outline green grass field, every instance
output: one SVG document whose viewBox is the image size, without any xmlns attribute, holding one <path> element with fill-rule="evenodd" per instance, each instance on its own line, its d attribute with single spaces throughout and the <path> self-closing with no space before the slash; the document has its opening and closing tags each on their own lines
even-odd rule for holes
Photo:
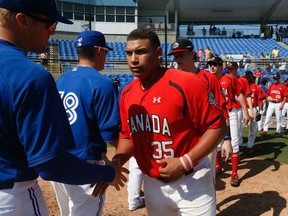
<svg viewBox="0 0 288 216">
<path fill-rule="evenodd" d="M 288 135 L 283 132 L 282 133 L 282 137 L 278 138 L 274 137 L 275 129 L 271 128 L 266 136 L 261 136 L 258 131 L 255 143 L 254 148 L 255 151 L 253 155 L 249 155 L 249 154 L 245 152 L 245 147 L 243 151 L 242 150 L 241 158 L 258 157 L 273 161 L 276 161 L 281 163 L 288 164 Z M 247 145 L 247 128 L 243 128 L 243 146 L 246 147 Z"/>
</svg>

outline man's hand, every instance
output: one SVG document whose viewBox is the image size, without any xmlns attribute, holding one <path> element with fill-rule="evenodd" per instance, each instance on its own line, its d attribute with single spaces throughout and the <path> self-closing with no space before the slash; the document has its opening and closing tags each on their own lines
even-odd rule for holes
<svg viewBox="0 0 288 216">
<path fill-rule="evenodd" d="M 106 155 L 102 155 L 102 159 L 105 161 L 105 165 L 109 165 L 113 167 L 115 170 L 115 177 L 113 181 L 112 182 L 104 183 L 97 183 L 92 193 L 93 196 L 95 197 L 99 195 L 104 193 L 109 185 L 111 185 L 115 187 L 118 192 L 120 190 L 120 186 L 122 187 L 124 186 L 124 182 L 127 182 L 127 178 L 124 174 L 124 173 L 129 174 L 129 170 L 125 168 L 120 165 L 119 161 L 112 161 L 114 162 L 109 161 Z M 92 184 L 91 187 L 92 187 L 96 184 Z"/>
<path fill-rule="evenodd" d="M 225 140 L 222 146 L 221 151 L 221 157 L 223 158 L 225 157 L 224 161 L 227 162 L 230 157 L 231 157 L 233 152 L 232 149 L 231 140 Z"/>
<path fill-rule="evenodd" d="M 247 125 L 248 124 L 250 120 L 250 116 L 249 116 L 248 112 L 243 112 L 243 121 L 244 125 Z"/>
<path fill-rule="evenodd" d="M 185 173 L 186 172 L 180 160 L 180 158 L 164 158 L 166 159 L 157 160 L 157 163 L 163 164 L 159 169 L 160 177 L 164 179 L 163 180 L 171 181 L 172 180 L 176 180 L 182 177 Z"/>
</svg>

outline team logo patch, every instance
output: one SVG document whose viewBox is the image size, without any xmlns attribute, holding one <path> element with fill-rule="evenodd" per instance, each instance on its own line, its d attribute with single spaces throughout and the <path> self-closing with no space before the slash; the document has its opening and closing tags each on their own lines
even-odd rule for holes
<svg viewBox="0 0 288 216">
<path fill-rule="evenodd" d="M 213 105 L 217 105 L 217 102 L 215 98 L 213 93 L 210 91 L 209 91 L 208 95 L 208 99 L 209 103 Z"/>
<path fill-rule="evenodd" d="M 79 47 L 83 46 L 82 45 L 83 38 L 82 37 L 78 39 L 77 42 L 77 46 Z"/>
<path fill-rule="evenodd" d="M 172 46 L 173 49 L 175 49 L 179 47 L 179 43 L 178 42 L 174 42 Z"/>
<path fill-rule="evenodd" d="M 154 97 L 153 99 L 153 103 L 161 103 L 161 97 Z"/>
</svg>

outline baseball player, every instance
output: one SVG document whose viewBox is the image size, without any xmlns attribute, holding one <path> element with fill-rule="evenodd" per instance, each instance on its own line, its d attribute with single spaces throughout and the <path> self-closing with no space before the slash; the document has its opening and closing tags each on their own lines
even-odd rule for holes
<svg viewBox="0 0 288 216">
<path fill-rule="evenodd" d="M 243 76 L 249 83 L 249 87 L 252 93 L 251 95 L 253 107 L 253 116 L 257 117 L 256 116 L 256 114 L 258 111 L 263 109 L 263 105 L 259 104 L 259 101 L 266 99 L 261 97 L 262 88 L 259 86 L 255 83 L 256 79 L 256 78 L 251 71 L 245 71 Z M 254 152 L 253 145 L 254 147 L 256 137 L 257 129 L 257 122 L 255 118 L 253 118 L 249 121 L 248 126 L 248 139 L 247 143 L 246 152 L 249 154 L 253 154 Z"/>
<path fill-rule="evenodd" d="M 30 51 L 40 53 L 45 52 L 47 45 L 47 41 L 50 35 L 55 33 L 56 21 L 72 25 L 72 22 L 59 15 L 55 0 L 44 0 L 40 1 L 30 0 L 0 0 L 0 92 L 1 96 L 0 101 L 1 112 L 0 121 L 0 214 L 9 216 L 36 215 L 48 216 L 48 210 L 40 187 L 37 181 L 39 174 L 42 179 L 63 182 L 69 184 L 84 184 L 102 182 L 109 182 L 119 188 L 125 178 L 121 173 L 125 169 L 112 163 L 105 166 L 101 166 L 84 162 L 66 151 L 75 145 L 72 132 L 61 100 L 53 78 L 49 72 L 40 65 L 29 60 L 26 54 Z"/>
<path fill-rule="evenodd" d="M 224 137 L 226 130 L 225 119 L 216 101 L 208 92 L 207 86 L 194 74 L 171 69 L 162 68 L 159 63 L 163 55 L 159 38 L 152 29 L 135 29 L 128 35 L 126 47 L 127 61 L 130 69 L 137 79 L 130 83 L 122 92 L 120 96 L 120 113 L 122 128 L 116 153 L 113 159 L 123 164 L 134 154 L 140 168 L 144 174 L 144 182 L 146 207 L 149 215 L 160 215 L 171 216 L 183 214 L 188 215 L 215 215 L 215 193 L 212 174 L 210 168 L 210 162 L 207 156 Z M 193 85 L 193 91 L 191 91 L 191 80 L 194 80 Z"/>
<path fill-rule="evenodd" d="M 260 121 L 258 121 L 258 131 L 262 131 L 263 119 L 263 117 L 266 112 L 267 107 L 268 105 L 266 104 L 268 104 L 267 100 L 263 99 L 264 100 L 259 100 L 259 104 L 263 104 L 263 109 L 260 111 L 261 117 Z M 261 87 L 261 92 L 262 98 L 266 98 L 268 97 L 267 92 L 268 92 L 268 88 L 266 87 L 267 79 L 262 77 L 259 82 L 261 83 L 257 84 Z"/>
<path fill-rule="evenodd" d="M 232 172 L 230 182 L 231 186 L 239 186 L 238 170 L 239 154 L 239 130 L 237 108 L 237 103 L 236 96 L 243 108 L 243 120 L 244 124 L 248 123 L 250 119 L 244 97 L 237 80 L 233 75 L 229 74 L 222 74 L 223 60 L 219 57 L 215 57 L 210 59 L 207 63 L 209 65 L 211 73 L 215 75 L 218 79 L 227 103 L 225 108 L 228 110 L 231 136 L 231 141 L 233 153 L 231 157 L 232 167 Z M 216 163 L 216 174 L 218 170 L 222 170 L 221 162 L 220 161 L 221 157 L 217 152 Z"/>
<path fill-rule="evenodd" d="M 102 75 L 99 71 L 103 70 L 106 59 L 107 52 L 113 49 L 106 45 L 106 41 L 104 36 L 101 32 L 88 30 L 80 33 L 77 38 L 76 43 L 76 48 L 79 61 L 78 65 L 65 73 L 57 80 L 56 84 L 70 123 L 76 144 L 75 147 L 70 149 L 69 152 L 84 161 L 96 164 L 103 165 L 102 154 L 107 154 L 107 147 L 106 143 L 116 147 L 118 140 L 120 119 L 119 114 L 117 92 L 116 88 L 114 88 L 113 83 L 108 77 Z M 101 194 L 96 198 L 91 195 L 93 189 L 89 184 L 85 185 L 72 185 L 56 182 L 52 182 L 60 209 L 61 215 L 83 215 L 87 216 L 101 215 L 104 206 L 105 194 Z"/>
<path fill-rule="evenodd" d="M 274 83 L 269 86 L 267 94 L 268 94 L 267 100 L 269 101 L 269 104 L 267 109 L 266 116 L 263 128 L 263 131 L 260 132 L 261 135 L 266 135 L 268 130 L 269 124 L 270 124 L 273 113 L 275 113 L 277 122 L 276 125 L 276 131 L 274 136 L 276 137 L 280 137 L 281 135 L 281 128 L 282 118 L 281 113 L 285 103 L 286 90 L 286 86 L 281 83 L 280 82 L 280 75 L 281 74 L 277 73 L 273 76 Z"/>
<path fill-rule="evenodd" d="M 249 89 L 249 84 L 247 79 L 243 77 L 238 75 L 238 66 L 237 62 L 229 62 L 226 68 L 228 69 L 229 73 L 233 75 L 237 80 L 239 83 L 240 87 L 242 90 L 247 105 L 250 118 L 253 119 L 253 107 L 251 93 L 252 95 L 250 88 Z M 238 117 L 239 135 L 238 133 L 239 141 L 239 147 L 242 148 L 243 142 L 242 129 L 243 131 L 243 123 L 242 121 L 243 117 L 243 113 L 242 106 L 238 100 L 237 101 L 237 113 Z"/>
<path fill-rule="evenodd" d="M 191 41 L 187 39 L 179 39 L 172 44 L 172 52 L 168 53 L 168 55 L 174 55 L 174 58 L 182 71 L 191 72 L 197 75 L 201 80 L 205 82 L 210 91 L 214 96 L 217 102 L 223 109 L 223 113 L 227 120 L 227 124 L 229 125 L 228 117 L 229 119 L 228 113 L 226 109 L 226 102 L 221 90 L 220 85 L 216 76 L 207 71 L 198 69 L 195 65 L 195 61 L 197 53 L 194 52 L 194 47 Z M 232 153 L 231 142 L 230 130 L 227 130 L 228 133 L 226 137 L 225 142 L 221 142 L 218 148 L 221 149 L 221 157 L 225 157 L 225 162 L 229 159 Z M 215 176 L 216 158 L 216 154 L 217 150 L 216 149 L 209 155 L 212 165 L 212 170 L 213 176 Z M 220 154 L 220 149 L 219 152 Z"/>
<path fill-rule="evenodd" d="M 286 93 L 284 108 L 282 110 L 282 128 L 285 129 L 285 133 L 288 134 L 288 87 L 287 89 L 288 85 L 288 79 L 286 78 L 283 82 L 283 83 L 286 87 Z M 285 123 L 285 117 L 287 114 L 286 121 Z"/>
</svg>

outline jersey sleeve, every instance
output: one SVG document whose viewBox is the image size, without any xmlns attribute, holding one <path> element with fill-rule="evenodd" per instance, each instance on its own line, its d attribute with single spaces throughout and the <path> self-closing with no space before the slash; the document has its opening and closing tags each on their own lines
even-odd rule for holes
<svg viewBox="0 0 288 216">
<path fill-rule="evenodd" d="M 196 128 L 198 128 L 203 134 L 208 128 L 212 129 L 221 127 L 225 119 L 223 115 L 222 109 L 218 104 L 213 94 L 209 93 L 208 87 L 206 87 L 204 83 L 195 80 L 193 84 L 193 91 L 191 91 L 191 85 L 190 87 L 190 91 L 187 91 L 188 103 L 189 111 L 192 121 Z"/>
</svg>

